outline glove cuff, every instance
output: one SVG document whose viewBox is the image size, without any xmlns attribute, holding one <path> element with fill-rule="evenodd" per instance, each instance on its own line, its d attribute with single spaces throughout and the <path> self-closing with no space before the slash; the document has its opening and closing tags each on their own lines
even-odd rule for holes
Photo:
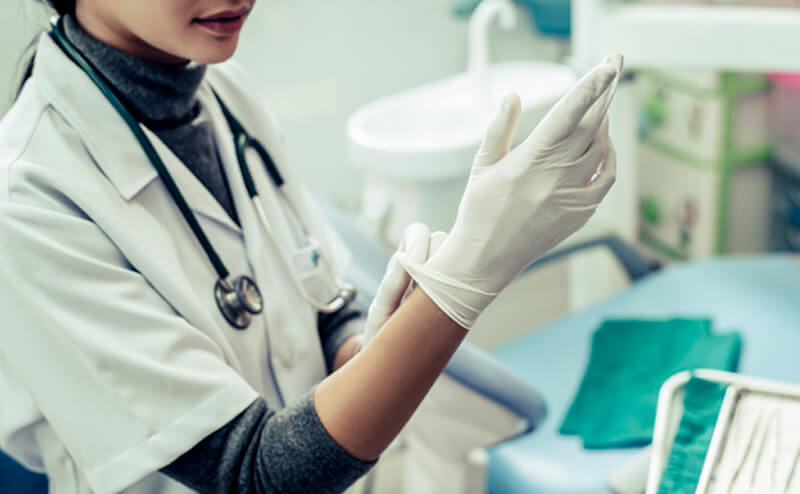
<svg viewBox="0 0 800 494">
<path fill-rule="evenodd" d="M 405 256 L 401 255 L 396 258 L 400 264 L 421 288 L 447 316 L 468 331 L 483 311 L 497 296 L 499 292 L 486 292 L 450 277 L 435 269 L 428 263 L 422 264 L 410 260 Z"/>
</svg>

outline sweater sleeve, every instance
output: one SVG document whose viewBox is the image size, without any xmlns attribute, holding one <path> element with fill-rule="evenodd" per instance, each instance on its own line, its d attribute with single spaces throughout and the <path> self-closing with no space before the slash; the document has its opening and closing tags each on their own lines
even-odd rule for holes
<svg viewBox="0 0 800 494">
<path fill-rule="evenodd" d="M 329 374 L 332 370 L 334 360 L 338 351 L 342 344 L 352 337 L 362 333 L 365 326 L 365 321 L 364 312 L 357 308 L 351 306 L 347 306 L 337 312 L 332 314 L 318 313 L 318 329 L 327 367 Z"/>
<path fill-rule="evenodd" d="M 239 494 L 298 494 L 312 492 L 323 494 L 341 493 L 368 471 L 375 463 L 357 460 L 339 446 L 324 428 L 314 408 L 312 391 L 295 404 L 279 411 L 270 409 L 263 398 L 259 398 L 237 417 L 199 443 L 195 447 L 162 470 L 168 476 L 201 494 L 225 492 Z"/>
</svg>

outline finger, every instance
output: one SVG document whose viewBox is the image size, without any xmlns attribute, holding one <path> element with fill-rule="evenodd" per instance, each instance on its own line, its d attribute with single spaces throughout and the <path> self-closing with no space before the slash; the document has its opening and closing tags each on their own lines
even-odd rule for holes
<svg viewBox="0 0 800 494">
<path fill-rule="evenodd" d="M 416 263 L 422 263 L 426 261 L 428 257 L 430 239 L 431 233 L 430 229 L 427 225 L 420 223 L 415 223 L 410 225 L 405 229 L 403 237 L 404 252 L 409 260 Z"/>
<path fill-rule="evenodd" d="M 513 93 L 506 96 L 501 105 L 488 127 L 483 140 L 474 160 L 474 166 L 488 166 L 494 164 L 506 155 L 510 150 L 513 139 L 519 124 L 521 112 L 521 102 L 519 96 Z"/>
<path fill-rule="evenodd" d="M 617 76 L 617 69 L 604 61 L 583 77 L 548 113 L 529 138 L 539 145 L 547 146 L 554 145 L 574 133 L 586 113 L 608 89 Z"/>
<path fill-rule="evenodd" d="M 593 182 L 585 188 L 586 200 L 592 204 L 599 204 L 605 197 L 613 186 L 616 181 L 617 169 L 617 156 L 613 144 L 609 143 L 607 155 L 602 165 L 602 170 L 597 176 Z"/>
<path fill-rule="evenodd" d="M 608 141 L 607 147 L 611 144 L 610 140 L 609 127 L 609 122 L 607 116 L 603 123 L 595 136 L 593 141 L 596 140 L 604 140 Z M 601 172 L 605 162 L 601 162 L 590 179 L 589 180 L 586 185 L 589 185 L 594 182 Z"/>
<path fill-rule="evenodd" d="M 616 181 L 617 175 L 617 153 L 613 143 L 609 143 L 608 155 L 603 164 L 601 173 L 595 183 L 602 188 L 609 190 L 613 186 Z"/>
<path fill-rule="evenodd" d="M 416 263 L 424 263 L 429 257 L 430 229 L 427 225 L 420 223 L 414 223 L 405 228 L 401 245 L 402 249 L 398 251 L 398 255 L 409 261 Z M 414 285 L 413 281 L 409 275 L 403 270 L 405 283 L 401 286 L 396 287 L 395 291 L 392 295 L 392 312 L 396 309 L 413 289 Z"/>
<path fill-rule="evenodd" d="M 602 136 L 598 135 L 591 143 L 585 153 L 574 161 L 563 165 L 569 169 L 563 170 L 566 175 L 565 180 L 565 184 L 572 187 L 585 187 L 592 179 L 607 156 L 610 139 L 606 136 Z"/>
<path fill-rule="evenodd" d="M 372 305 L 383 307 L 393 307 L 398 303 L 403 293 L 410 282 L 410 277 L 398 260 L 398 256 L 403 255 L 399 252 L 392 256 L 387 266 L 386 272 L 379 286 Z"/>
<path fill-rule="evenodd" d="M 617 54 L 609 54 L 604 60 L 604 62 L 616 68 L 617 74 L 612 81 L 610 86 L 606 92 L 595 103 L 586 113 L 580 124 L 581 127 L 587 129 L 590 134 L 593 129 L 598 129 L 607 116 L 611 104 L 615 96 L 624 63 L 623 55 Z"/>
<path fill-rule="evenodd" d="M 447 233 L 440 231 L 438 231 L 431 234 L 430 235 L 427 257 L 419 261 L 419 263 L 424 263 L 436 253 L 447 238 Z M 401 305 L 405 300 L 413 291 L 417 285 L 415 281 L 412 278 L 400 302 Z"/>
<path fill-rule="evenodd" d="M 429 258 L 434 256 L 446 239 L 447 237 L 447 233 L 442 231 L 438 231 L 431 234 L 430 244 L 429 249 Z"/>
</svg>

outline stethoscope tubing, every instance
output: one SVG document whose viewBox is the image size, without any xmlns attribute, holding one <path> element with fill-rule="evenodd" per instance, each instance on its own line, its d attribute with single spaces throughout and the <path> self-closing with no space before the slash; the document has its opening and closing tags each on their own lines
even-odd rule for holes
<svg viewBox="0 0 800 494">
<path fill-rule="evenodd" d="M 81 68 L 100 90 L 127 125 L 149 159 L 179 210 L 209 259 L 220 280 L 226 280 L 230 274 L 194 215 L 185 199 L 152 144 L 142 130 L 139 123 L 125 106 L 111 86 L 95 68 L 72 44 L 66 37 L 63 31 L 63 19 L 53 20 L 49 35 L 63 50 L 68 57 Z"/>
<path fill-rule="evenodd" d="M 115 109 L 142 148 L 206 255 L 219 278 L 215 287 L 215 297 L 222 313 L 233 326 L 244 330 L 249 324 L 249 315 L 242 321 L 234 321 L 228 312 L 233 309 L 222 303 L 222 299 L 216 292 L 230 290 L 245 277 L 258 293 L 256 283 L 245 276 L 237 278 L 232 285 L 229 280 L 230 273 L 211 243 L 165 165 L 133 115 L 127 108 L 108 82 L 65 36 L 61 18 L 53 19 L 49 35 L 64 52 L 92 81 Z M 212 89 L 214 95 L 233 135 L 238 163 L 246 189 L 262 224 L 299 291 L 313 308 L 324 313 L 333 313 L 340 310 L 355 298 L 355 288 L 338 280 L 329 280 L 337 294 L 329 303 L 321 303 L 309 294 L 287 254 L 278 244 L 260 200 L 259 194 L 245 156 L 247 149 L 253 149 L 259 156 L 280 195 L 285 182 L 268 151 L 258 140 L 251 137 L 226 106 L 218 94 Z M 293 204 L 283 197 L 299 221 L 300 217 Z M 246 310 L 250 314 L 257 314 L 262 311 Z M 333 271 L 328 264 L 329 271 L 333 276 Z M 241 294 L 236 292 L 237 297 L 241 299 Z M 322 262 L 327 263 L 323 256 Z"/>
<path fill-rule="evenodd" d="M 309 304 L 317 310 L 324 313 L 333 313 L 342 309 L 349 301 L 346 297 L 339 293 L 332 301 L 327 304 L 322 304 L 309 294 L 305 287 L 305 285 L 299 278 L 295 270 L 291 268 L 291 262 L 287 257 L 285 251 L 277 245 L 273 245 L 280 254 L 295 284 Z M 276 243 L 271 227 L 258 195 L 252 198 L 253 204 L 263 226 L 267 231 L 267 237 L 274 243 Z M 321 262 L 326 262 L 323 255 Z M 341 289 L 336 290 L 341 292 Z M 332 286 L 331 288 L 338 288 Z M 346 289 L 351 287 L 344 287 Z"/>
</svg>

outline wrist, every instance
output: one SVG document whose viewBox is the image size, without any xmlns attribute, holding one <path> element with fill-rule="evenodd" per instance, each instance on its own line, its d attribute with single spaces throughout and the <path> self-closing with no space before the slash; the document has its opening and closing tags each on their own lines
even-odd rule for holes
<svg viewBox="0 0 800 494">
<path fill-rule="evenodd" d="M 435 257 L 423 264 L 414 262 L 402 257 L 398 260 L 422 290 L 437 306 L 455 322 L 464 329 L 470 329 L 480 314 L 494 299 L 499 292 L 490 287 L 485 287 L 481 281 L 468 271 L 464 271 L 452 260 L 458 257 L 450 257 L 444 253 L 437 253 Z"/>
</svg>

